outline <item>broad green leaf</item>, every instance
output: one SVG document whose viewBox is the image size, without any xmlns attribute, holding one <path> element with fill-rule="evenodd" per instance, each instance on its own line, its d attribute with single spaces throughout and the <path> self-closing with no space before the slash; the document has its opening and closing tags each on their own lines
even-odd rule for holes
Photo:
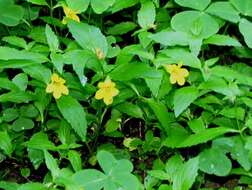
<svg viewBox="0 0 252 190">
<path fill-rule="evenodd" d="M 125 81 L 131 80 L 137 78 L 148 78 L 153 79 L 160 78 L 161 74 L 162 76 L 161 72 L 152 67 L 151 68 L 148 64 L 139 62 L 132 62 L 134 63 L 122 64 L 120 65 L 113 70 L 109 75 L 112 79 L 116 80 Z"/>
<path fill-rule="evenodd" d="M 28 83 L 28 76 L 24 73 L 19 73 L 21 74 L 17 74 L 12 80 L 13 82 L 20 90 L 25 91 L 27 87 Z"/>
<path fill-rule="evenodd" d="M 58 176 L 59 174 L 59 168 L 57 162 L 58 161 L 54 158 L 53 157 L 47 150 L 44 150 L 45 161 L 47 168 L 51 171 L 52 175 L 54 178 Z"/>
<path fill-rule="evenodd" d="M 52 52 L 50 55 L 50 57 L 54 66 L 61 75 L 63 71 L 64 62 L 64 58 L 63 55 L 55 52 Z"/>
<path fill-rule="evenodd" d="M 114 4 L 115 0 L 91 0 L 91 5 L 95 13 L 100 14 L 107 10 L 110 7 Z"/>
<path fill-rule="evenodd" d="M 175 0 L 175 2 L 181 6 L 190 8 L 200 10 L 202 11 L 210 4 L 211 0 L 192 0 L 194 1 L 188 0 Z"/>
<path fill-rule="evenodd" d="M 26 102 L 27 103 L 35 98 L 30 94 L 31 93 L 20 91 L 12 91 L 14 92 L 10 92 L 0 95 L 0 102 L 7 102 L 22 103 Z"/>
<path fill-rule="evenodd" d="M 121 112 L 126 114 L 132 117 L 139 118 L 143 118 L 143 112 L 139 106 L 128 102 L 127 102 L 120 104 L 115 107 L 117 109 Z"/>
<path fill-rule="evenodd" d="M 217 16 L 225 20 L 236 23 L 240 20 L 239 12 L 228 2 L 224 2 L 219 1 L 221 2 L 215 2 L 210 5 L 206 11 L 206 12 L 215 16 Z"/>
<path fill-rule="evenodd" d="M 44 154 L 42 150 L 36 149 L 32 149 L 28 148 L 27 150 L 28 152 L 28 156 L 32 164 L 36 170 L 38 169 L 40 165 L 44 162 Z"/>
<path fill-rule="evenodd" d="M 187 190 L 191 189 L 192 186 L 198 174 L 199 162 L 199 158 L 197 157 L 189 160 L 181 166 L 181 168 L 177 171 L 175 176 L 174 177 L 173 182 L 173 186 L 172 186 L 174 190 Z"/>
<path fill-rule="evenodd" d="M 2 149 L 6 155 L 7 154 L 8 156 L 12 156 L 11 155 L 13 151 L 13 148 L 10 136 L 9 135 L 7 132 L 8 131 L 0 131 L 0 149 Z"/>
<path fill-rule="evenodd" d="M 240 13 L 246 16 L 252 16 L 252 8 L 251 10 L 252 5 L 252 1 L 250 0 L 242 0 L 244 1 L 236 0 L 229 0 Z"/>
<path fill-rule="evenodd" d="M 155 6 L 152 1 L 146 1 L 141 4 L 141 8 L 138 13 L 138 22 L 141 27 L 145 29 L 152 28 L 153 28 L 155 20 L 156 15 Z"/>
<path fill-rule="evenodd" d="M 167 131 L 169 131 L 171 121 L 172 123 L 173 121 L 173 117 L 172 119 L 168 111 L 168 110 L 164 104 L 159 102 L 157 102 L 153 99 L 147 99 L 147 102 L 150 107 L 154 113 L 158 120 L 161 124 L 166 130 Z"/>
<path fill-rule="evenodd" d="M 105 175 L 101 172 L 97 170 L 93 169 L 87 169 L 75 173 L 72 177 L 73 181 L 79 185 L 80 185 L 87 190 L 101 190 L 104 186 L 105 181 L 107 180 L 107 176 Z"/>
<path fill-rule="evenodd" d="M 225 35 L 216 34 L 214 35 L 213 35 L 205 40 L 204 39 L 204 44 L 209 44 L 221 46 L 229 46 L 242 47 L 242 46 L 238 40 L 229 36 Z"/>
<path fill-rule="evenodd" d="M 138 26 L 133 22 L 122 22 L 118 24 L 117 24 L 112 27 L 109 28 L 107 33 L 113 35 L 120 35 L 125 34 L 135 29 Z"/>
<path fill-rule="evenodd" d="M 66 0 L 66 2 L 68 6 L 69 7 L 73 10 L 79 13 L 85 12 L 87 9 L 90 3 L 90 0 Z"/>
<path fill-rule="evenodd" d="M 77 172 L 81 170 L 82 168 L 82 162 L 80 153 L 76 151 L 72 150 L 71 149 L 68 153 L 68 158 L 75 172 Z"/>
<path fill-rule="evenodd" d="M 209 15 L 205 13 L 196 11 L 184 11 L 179 13 L 172 17 L 171 24 L 171 25 L 174 30 L 184 32 L 195 36 L 198 38 L 207 38 L 217 33 L 219 29 L 219 25 L 215 19 Z"/>
<path fill-rule="evenodd" d="M 13 130 L 16 132 L 20 132 L 20 131 L 32 129 L 34 127 L 34 123 L 31 119 L 25 118 L 20 117 L 20 118 L 14 121 L 11 128 Z"/>
<path fill-rule="evenodd" d="M 19 190 L 36 190 L 34 189 L 39 190 L 48 190 L 48 188 L 44 185 L 40 183 L 27 183 L 22 185 L 21 185 L 16 189 Z"/>
<path fill-rule="evenodd" d="M 29 60 L 38 63 L 43 63 L 48 61 L 48 59 L 44 55 L 39 53 L 29 52 L 24 50 L 20 51 L 16 49 L 8 47 L 1 46 L 0 49 L 0 59 L 3 60 Z"/>
<path fill-rule="evenodd" d="M 0 78 L 0 89 L 4 89 L 16 91 L 20 89 L 12 82 L 8 79 L 6 78 Z"/>
<path fill-rule="evenodd" d="M 47 0 L 26 0 L 29 2 L 36 5 L 44 5 L 48 6 L 48 5 L 46 1 Z"/>
<path fill-rule="evenodd" d="M 108 50 L 108 45 L 107 41 L 105 37 L 101 32 L 99 28 L 83 23 L 78 23 L 73 21 L 69 21 L 68 26 L 70 31 L 77 42 L 83 49 L 88 49 L 94 52 L 99 48 L 106 57 Z"/>
<path fill-rule="evenodd" d="M 42 132 L 38 132 L 40 133 L 35 133 L 26 144 L 27 147 L 32 149 L 47 150 L 55 150 L 56 148 L 56 147 L 51 141 L 50 142 L 48 137 L 47 134 L 46 134 Z"/>
<path fill-rule="evenodd" d="M 165 60 L 165 63 L 169 63 L 169 62 L 173 64 L 176 63 L 182 62 L 182 64 L 190 67 L 197 68 L 197 69 L 201 68 L 201 63 L 197 56 L 196 56 L 192 53 L 184 49 L 180 48 L 173 48 L 169 49 L 163 50 L 160 52 L 172 60 L 168 62 L 169 61 Z"/>
<path fill-rule="evenodd" d="M 217 137 L 227 133 L 231 133 L 238 132 L 234 130 L 234 129 L 222 127 L 219 127 L 215 128 L 210 128 L 196 134 L 193 134 L 189 136 L 181 142 L 176 146 L 178 148 L 189 147 L 203 143 L 204 143 Z"/>
<path fill-rule="evenodd" d="M 198 97 L 199 96 L 199 92 L 197 88 L 192 86 L 190 87 L 184 87 L 179 89 L 175 91 L 173 102 L 175 115 L 176 117 L 180 115 L 184 110 L 188 108 L 190 104 L 194 102 Z"/>
<path fill-rule="evenodd" d="M 187 34 L 183 32 L 167 31 L 161 31 L 161 32 L 154 34 L 150 35 L 149 38 L 150 38 L 156 42 L 166 46 L 177 46 L 175 45 L 187 46 L 189 43 L 188 35 Z"/>
<path fill-rule="evenodd" d="M 17 190 L 17 189 L 19 185 L 17 183 L 13 182 L 0 181 L 0 188 L 4 189 L 5 190 Z"/>
<path fill-rule="evenodd" d="M 169 181 L 171 181 L 175 178 L 176 174 L 178 171 L 183 165 L 183 161 L 181 156 L 177 154 L 175 155 L 170 158 L 169 159 L 166 163 L 165 166 L 166 173 L 169 177 Z"/>
<path fill-rule="evenodd" d="M 59 47 L 59 42 L 57 37 L 49 25 L 46 25 L 45 29 L 45 33 L 47 38 L 47 42 L 49 46 L 51 52 L 55 52 L 58 51 Z"/>
<path fill-rule="evenodd" d="M 200 170 L 204 172 L 209 174 L 213 174 L 217 176 L 227 176 L 231 170 L 232 168 L 232 164 L 230 160 L 221 149 L 217 148 L 210 148 L 212 149 L 207 149 L 200 153 L 199 158 L 199 166 Z"/>
<path fill-rule="evenodd" d="M 26 49 L 27 47 L 26 41 L 24 39 L 17 36 L 6 36 L 2 38 L 2 40 L 12 45 Z"/>
<path fill-rule="evenodd" d="M 7 60 L 9 61 L 0 60 L 0 69 L 13 68 L 23 68 L 27 66 L 31 66 L 39 64 L 38 63 L 34 61 L 26 60 Z"/>
<path fill-rule="evenodd" d="M 205 125 L 203 120 L 202 117 L 198 117 L 200 118 L 194 119 L 189 121 L 188 124 L 191 130 L 195 133 L 203 132 L 205 129 L 206 125 Z"/>
<path fill-rule="evenodd" d="M 85 111 L 78 101 L 70 96 L 63 96 L 58 100 L 57 101 L 57 105 L 64 118 L 67 120 L 74 130 L 80 137 L 84 142 L 86 139 L 87 124 Z"/>
<path fill-rule="evenodd" d="M 15 26 L 19 24 L 24 15 L 24 11 L 23 7 L 18 5 L 14 5 L 13 3 L 9 3 L 8 0 L 3 0 L 1 1 L 0 2 L 0 23 L 1 23 L 8 26 Z"/>
<path fill-rule="evenodd" d="M 51 70 L 45 66 L 44 65 L 36 64 L 38 65 L 34 65 L 22 68 L 24 69 L 22 70 L 33 78 L 45 83 L 46 84 L 48 84 L 50 82 L 51 78 Z"/>
<path fill-rule="evenodd" d="M 120 0 L 116 0 L 114 4 L 111 9 L 112 13 L 118 12 L 119 11 L 133 6 L 139 3 L 139 0 L 128 0 L 124 1 Z"/>
<path fill-rule="evenodd" d="M 252 22 L 248 21 L 247 19 L 243 18 L 242 20 L 241 18 L 239 25 L 239 29 L 243 36 L 246 43 L 249 48 L 252 48 Z"/>
<path fill-rule="evenodd" d="M 8 109 L 4 109 L 2 113 L 3 113 L 2 118 L 4 121 L 9 122 L 10 122 L 16 119 L 17 117 L 18 119 L 19 114 L 18 109 L 12 108 L 6 108 Z"/>
</svg>

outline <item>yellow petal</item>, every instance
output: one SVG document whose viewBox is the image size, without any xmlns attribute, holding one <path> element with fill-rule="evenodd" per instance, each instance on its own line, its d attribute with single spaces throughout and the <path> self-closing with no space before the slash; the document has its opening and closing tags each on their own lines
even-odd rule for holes
<svg viewBox="0 0 252 190">
<path fill-rule="evenodd" d="M 113 103 L 113 98 L 111 97 L 104 97 L 104 103 L 107 105 L 109 105 Z"/>
<path fill-rule="evenodd" d="M 53 97 L 56 99 L 58 99 L 62 96 L 61 92 L 57 90 L 56 92 L 56 89 L 53 93 Z"/>
<path fill-rule="evenodd" d="M 67 24 L 67 18 L 65 16 L 62 21 L 62 24 L 65 25 Z"/>
<path fill-rule="evenodd" d="M 69 91 L 67 87 L 63 85 L 62 86 L 60 90 L 62 93 L 63 94 L 68 95 L 69 93 Z"/>
<path fill-rule="evenodd" d="M 59 75 L 55 73 L 53 73 L 51 77 L 52 82 L 58 82 L 59 80 Z"/>
<path fill-rule="evenodd" d="M 189 74 L 188 70 L 184 68 L 182 68 L 181 70 L 180 68 L 180 73 L 183 77 L 187 77 Z"/>
<path fill-rule="evenodd" d="M 104 82 L 99 82 L 98 84 L 98 88 L 104 88 L 105 85 Z"/>
<path fill-rule="evenodd" d="M 72 14 L 68 17 L 77 22 L 80 22 L 80 19 L 77 14 Z"/>
<path fill-rule="evenodd" d="M 51 83 L 47 85 L 46 90 L 47 93 L 52 93 L 54 90 L 54 85 Z"/>
<path fill-rule="evenodd" d="M 185 78 L 181 77 L 177 79 L 177 83 L 181 86 L 183 86 L 185 83 Z"/>
<path fill-rule="evenodd" d="M 104 95 L 104 91 L 105 90 L 101 89 L 97 91 L 95 95 L 95 99 L 99 100 L 102 99 L 103 99 Z"/>
<path fill-rule="evenodd" d="M 171 84 L 175 84 L 177 81 L 176 75 L 172 74 L 170 76 L 170 80 Z"/>
<path fill-rule="evenodd" d="M 118 95 L 119 94 L 119 90 L 116 88 L 114 88 L 111 90 L 111 94 L 113 97 Z"/>
</svg>

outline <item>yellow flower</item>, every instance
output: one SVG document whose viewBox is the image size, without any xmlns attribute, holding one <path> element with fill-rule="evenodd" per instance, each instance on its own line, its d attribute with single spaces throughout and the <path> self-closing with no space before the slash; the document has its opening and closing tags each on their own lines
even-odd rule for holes
<svg viewBox="0 0 252 190">
<path fill-rule="evenodd" d="M 62 21 L 63 24 L 67 24 L 67 18 L 70 19 L 71 19 L 77 22 L 80 22 L 80 19 L 77 14 L 79 13 L 75 11 L 64 5 L 63 8 L 63 10 L 66 16 Z"/>
<path fill-rule="evenodd" d="M 113 82 L 108 78 L 105 78 L 107 79 L 103 82 L 99 82 L 98 85 L 99 90 L 96 92 L 95 97 L 98 100 L 103 99 L 104 103 L 107 105 L 109 105 L 113 103 L 113 97 L 114 97 L 119 94 L 119 90 L 115 87 L 115 83 Z"/>
<path fill-rule="evenodd" d="M 103 52 L 100 48 L 96 48 L 95 51 L 96 55 L 99 60 L 101 60 L 105 58 L 105 56 Z"/>
<path fill-rule="evenodd" d="M 177 64 L 179 65 L 174 64 L 172 65 L 165 65 L 164 67 L 166 71 L 170 74 L 170 80 L 171 84 L 173 84 L 177 83 L 181 86 L 185 84 L 185 78 L 189 76 L 189 73 L 187 69 L 183 68 L 181 68 L 182 66 L 182 64 Z"/>
<path fill-rule="evenodd" d="M 64 84 L 65 84 L 65 80 L 57 75 L 55 72 L 53 75 L 52 73 L 51 79 L 51 83 L 47 85 L 46 92 L 49 93 L 53 93 L 53 97 L 56 99 L 58 99 L 63 95 L 61 94 L 67 95 L 69 94 L 69 90 L 68 89 Z"/>
</svg>

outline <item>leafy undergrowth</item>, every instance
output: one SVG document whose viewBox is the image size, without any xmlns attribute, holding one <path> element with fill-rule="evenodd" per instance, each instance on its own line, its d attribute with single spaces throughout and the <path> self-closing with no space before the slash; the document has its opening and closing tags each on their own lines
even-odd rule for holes
<svg viewBox="0 0 252 190">
<path fill-rule="evenodd" d="M 251 65 L 252 51 L 252 0 L 246 0 L 117 0 L 16 0 L 0 0 L 0 125 L 0 189 L 9 190 L 142 190 L 176 190 L 249 189 L 252 182 L 252 140 L 251 136 L 252 124 L 252 69 Z"/>
</svg>

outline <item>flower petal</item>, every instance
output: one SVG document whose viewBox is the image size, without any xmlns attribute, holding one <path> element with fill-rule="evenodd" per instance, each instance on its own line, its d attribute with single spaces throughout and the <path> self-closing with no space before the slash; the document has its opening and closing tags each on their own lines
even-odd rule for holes
<svg viewBox="0 0 252 190">
<path fill-rule="evenodd" d="M 176 75 L 172 74 L 170 76 L 170 80 L 171 84 L 175 84 L 177 81 Z"/>
<path fill-rule="evenodd" d="M 102 99 L 103 99 L 104 95 L 104 91 L 105 90 L 101 89 L 97 91 L 95 95 L 95 99 L 99 100 Z"/>
<path fill-rule="evenodd" d="M 181 86 L 183 86 L 185 83 L 185 78 L 183 77 L 179 77 L 181 78 L 177 78 L 177 83 Z"/>
<path fill-rule="evenodd" d="M 62 95 L 61 91 L 57 90 L 56 89 L 53 93 L 53 97 L 56 99 L 59 99 Z"/>
<path fill-rule="evenodd" d="M 113 97 L 118 95 L 119 94 L 119 90 L 116 88 L 114 88 L 111 90 L 111 94 Z"/>
<path fill-rule="evenodd" d="M 51 83 L 47 85 L 46 90 L 47 93 L 52 93 L 54 90 L 54 85 Z"/>
<path fill-rule="evenodd" d="M 113 103 L 113 98 L 111 97 L 104 97 L 104 103 L 107 105 L 109 105 Z"/>
<path fill-rule="evenodd" d="M 68 88 L 64 85 L 62 85 L 60 91 L 63 93 L 61 94 L 68 95 L 69 93 L 69 92 Z"/>
<path fill-rule="evenodd" d="M 180 73 L 183 77 L 187 77 L 189 74 L 188 70 L 184 68 L 182 68 L 181 70 L 180 68 Z"/>
</svg>

